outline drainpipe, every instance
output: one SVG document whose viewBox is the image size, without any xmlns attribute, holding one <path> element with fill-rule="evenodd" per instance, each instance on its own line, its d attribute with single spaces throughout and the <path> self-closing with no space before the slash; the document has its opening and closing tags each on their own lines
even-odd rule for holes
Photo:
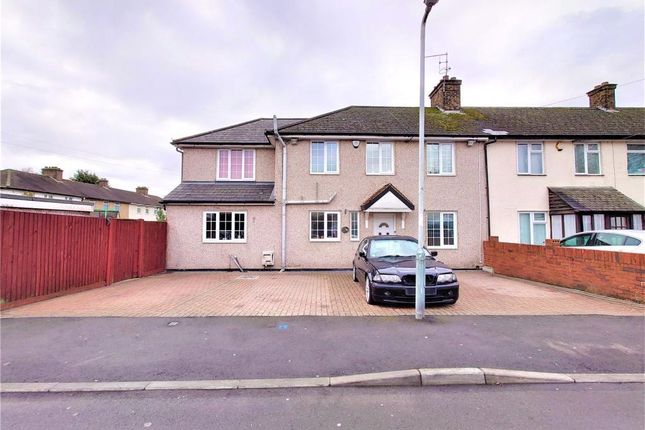
<svg viewBox="0 0 645 430">
<path fill-rule="evenodd" d="M 184 151 L 177 146 L 175 146 L 175 150 L 179 153 L 181 154 L 181 168 L 180 177 L 180 181 L 183 182 L 183 170 L 184 172 L 183 165 L 183 159 Z"/>
<path fill-rule="evenodd" d="M 286 215 L 287 193 L 287 146 L 282 137 L 278 131 L 278 125 L 277 118 L 274 114 L 273 119 L 273 129 L 275 135 L 282 145 L 282 192 L 281 215 L 281 271 L 286 271 Z"/>
<path fill-rule="evenodd" d="M 489 178 L 488 159 L 488 145 L 496 142 L 498 140 L 495 138 L 493 138 L 484 143 L 484 154 L 486 185 L 487 212 L 487 231 L 488 239 L 490 239 L 491 233 L 491 225 L 490 202 Z"/>
</svg>

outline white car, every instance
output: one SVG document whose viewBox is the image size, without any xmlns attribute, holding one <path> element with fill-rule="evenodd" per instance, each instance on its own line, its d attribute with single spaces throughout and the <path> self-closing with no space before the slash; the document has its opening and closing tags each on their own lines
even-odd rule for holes
<svg viewBox="0 0 645 430">
<path fill-rule="evenodd" d="M 573 247 L 578 248 L 600 250 L 624 252 L 645 254 L 645 231 L 641 230 L 596 230 L 578 233 L 564 238 L 560 241 L 560 245 L 564 247 Z"/>
</svg>

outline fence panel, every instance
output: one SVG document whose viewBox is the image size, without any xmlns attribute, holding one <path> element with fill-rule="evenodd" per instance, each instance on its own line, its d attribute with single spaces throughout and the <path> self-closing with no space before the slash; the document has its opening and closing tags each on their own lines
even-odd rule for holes
<svg viewBox="0 0 645 430">
<path fill-rule="evenodd" d="M 18 304 L 58 295 L 83 287 L 88 288 L 105 285 L 122 280 L 163 272 L 166 264 L 166 242 L 167 236 L 166 223 L 137 220 L 112 220 L 108 223 L 102 218 L 4 210 L 0 210 L 0 303 L 3 308 Z"/>
</svg>

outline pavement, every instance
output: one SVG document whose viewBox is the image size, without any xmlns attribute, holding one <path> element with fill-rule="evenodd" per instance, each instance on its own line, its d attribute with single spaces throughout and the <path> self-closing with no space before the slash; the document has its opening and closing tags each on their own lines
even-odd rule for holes
<svg viewBox="0 0 645 430">
<path fill-rule="evenodd" d="M 645 411 L 642 384 L 581 384 L 490 386 L 456 386 L 423 388 L 407 387 L 319 389 L 208 391 L 154 391 L 131 393 L 82 393 L 2 394 L 1 428 L 22 429 L 168 429 L 337 429 L 483 429 L 543 429 L 564 428 L 576 430 L 601 429 L 642 430 L 645 426 Z"/>
<path fill-rule="evenodd" d="M 397 316 L 414 314 L 414 306 L 372 306 L 365 303 L 362 285 L 352 282 L 350 272 L 174 272 L 125 281 L 107 287 L 99 288 L 2 311 L 1 317 L 100 317 L 104 316 L 137 317 L 244 316 Z M 644 305 L 518 279 L 496 276 L 480 271 L 459 271 L 460 299 L 455 305 L 428 307 L 428 315 L 598 315 L 645 316 Z"/>
</svg>

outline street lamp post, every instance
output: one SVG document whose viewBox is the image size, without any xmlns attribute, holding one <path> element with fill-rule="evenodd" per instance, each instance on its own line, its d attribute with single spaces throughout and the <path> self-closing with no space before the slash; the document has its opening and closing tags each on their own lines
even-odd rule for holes
<svg viewBox="0 0 645 430">
<path fill-rule="evenodd" d="M 425 169 L 425 77 L 425 42 L 426 24 L 427 18 L 432 8 L 440 0 L 424 0 L 425 7 L 426 6 L 421 25 L 420 38 L 420 78 L 419 101 L 419 135 L 418 184 L 419 188 L 418 201 L 418 243 L 416 259 L 415 306 L 416 310 L 415 315 L 416 320 L 422 320 L 424 316 L 425 306 L 425 267 L 426 257 L 423 244 L 425 221 L 424 195 Z"/>
</svg>

